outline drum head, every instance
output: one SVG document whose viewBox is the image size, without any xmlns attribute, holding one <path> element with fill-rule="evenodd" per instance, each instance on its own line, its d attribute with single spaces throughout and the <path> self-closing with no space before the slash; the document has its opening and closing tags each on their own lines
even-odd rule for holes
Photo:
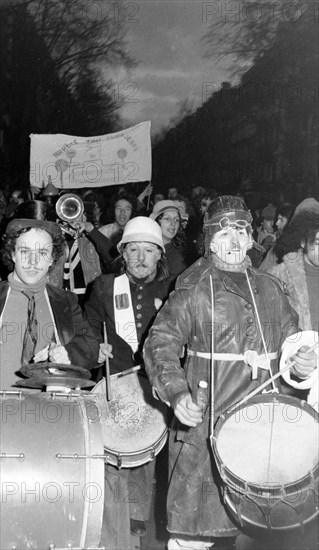
<svg viewBox="0 0 319 550">
<path fill-rule="evenodd" d="M 218 457 L 222 464 L 238 478 L 260 485 L 283 485 L 295 482 L 305 476 L 314 469 L 318 461 L 318 420 L 310 411 L 310 407 L 294 398 L 282 396 L 275 397 L 259 396 L 245 406 L 233 411 L 219 426 L 216 438 L 216 448 Z"/>
<path fill-rule="evenodd" d="M 108 416 L 102 423 L 104 446 L 106 450 L 110 449 L 121 454 L 132 454 L 152 446 L 167 428 L 166 420 L 167 414 L 167 409 L 166 405 L 153 398 L 150 384 L 147 378 L 135 373 L 122 377 L 111 376 L 111 392 L 112 398 L 108 403 Z M 97 394 L 99 399 L 105 400 L 106 391 L 105 378 L 93 388 L 93 393 Z"/>
</svg>

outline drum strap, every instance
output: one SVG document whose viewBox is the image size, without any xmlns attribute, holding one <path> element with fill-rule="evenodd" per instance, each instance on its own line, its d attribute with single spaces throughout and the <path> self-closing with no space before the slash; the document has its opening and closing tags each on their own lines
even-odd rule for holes
<svg viewBox="0 0 319 550">
<path fill-rule="evenodd" d="M 113 294 L 114 316 L 116 333 L 131 347 L 133 352 L 136 352 L 138 348 L 138 344 L 135 320 L 134 312 L 132 302 L 129 280 L 126 274 L 114 278 L 114 284 Z"/>
<path fill-rule="evenodd" d="M 265 354 L 260 355 L 254 350 L 246 350 L 243 354 L 229 353 L 213 353 L 213 359 L 221 361 L 243 361 L 252 368 L 252 379 L 255 379 L 257 376 L 258 367 L 264 370 L 268 370 L 267 358 Z M 212 354 L 208 352 L 195 351 L 188 348 L 187 353 L 188 355 L 208 359 L 210 360 L 212 358 Z M 267 357 L 271 360 L 278 358 L 278 352 L 270 352 Z"/>
</svg>

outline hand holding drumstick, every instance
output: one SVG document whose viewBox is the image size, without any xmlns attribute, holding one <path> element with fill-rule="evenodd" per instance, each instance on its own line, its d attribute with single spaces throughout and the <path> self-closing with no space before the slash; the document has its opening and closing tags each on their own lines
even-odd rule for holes
<svg viewBox="0 0 319 550">
<path fill-rule="evenodd" d="M 294 375 L 301 379 L 307 379 L 317 367 L 318 357 L 314 350 L 318 347 L 318 343 L 317 343 L 310 348 L 306 346 L 300 347 L 298 351 L 290 358 L 291 365 L 290 372 Z"/>
</svg>

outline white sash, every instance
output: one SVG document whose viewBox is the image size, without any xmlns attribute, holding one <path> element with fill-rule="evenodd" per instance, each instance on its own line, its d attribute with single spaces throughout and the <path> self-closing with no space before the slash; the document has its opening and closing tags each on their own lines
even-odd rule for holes
<svg viewBox="0 0 319 550">
<path fill-rule="evenodd" d="M 113 297 L 115 328 L 117 334 L 132 348 L 133 352 L 136 352 L 138 348 L 138 344 L 135 320 L 129 284 L 129 280 L 126 274 L 124 274 L 118 277 L 115 277 L 114 282 Z"/>
</svg>

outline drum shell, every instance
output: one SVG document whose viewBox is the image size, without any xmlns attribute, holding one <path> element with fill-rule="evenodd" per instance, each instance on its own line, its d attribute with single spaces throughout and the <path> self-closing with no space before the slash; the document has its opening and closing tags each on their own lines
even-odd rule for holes
<svg viewBox="0 0 319 550">
<path fill-rule="evenodd" d="M 107 407 L 107 418 L 102 423 L 103 440 L 107 463 L 120 468 L 133 468 L 144 464 L 154 459 L 164 446 L 168 435 L 168 410 L 167 406 L 152 396 L 151 387 L 147 378 L 139 373 L 131 373 L 122 377 L 111 375 L 112 399 L 106 403 L 106 383 L 105 378 L 98 382 L 92 391 L 97 397 L 99 403 Z M 151 430 L 153 430 L 152 438 L 148 437 Z"/>
<path fill-rule="evenodd" d="M 100 419 L 101 411 L 89 394 L 69 395 L 60 396 L 48 393 L 28 394 L 20 391 L 20 397 L 3 393 L 0 399 L 1 411 L 1 535 L 1 548 L 31 548 L 46 549 L 52 545 L 56 548 L 93 548 L 99 545 L 102 523 L 104 492 L 104 461 L 96 456 L 103 456 L 103 444 Z"/>
<path fill-rule="evenodd" d="M 318 498 L 319 467 L 318 460 L 314 467 L 293 482 L 282 484 L 276 482 L 272 483 L 258 484 L 242 478 L 235 474 L 222 460 L 218 446 L 219 436 L 228 419 L 234 415 L 242 413 L 248 405 L 244 404 L 221 416 L 216 425 L 215 433 L 212 442 L 214 458 L 222 480 L 224 501 L 233 518 L 241 527 L 255 532 L 268 530 L 279 532 L 294 529 L 303 529 L 306 524 L 312 522 L 319 515 Z M 312 407 L 305 402 L 291 396 L 277 395 L 260 395 L 249 400 L 249 405 L 269 405 L 281 403 L 288 407 L 293 407 L 312 418 L 317 426 L 319 415 Z"/>
</svg>

